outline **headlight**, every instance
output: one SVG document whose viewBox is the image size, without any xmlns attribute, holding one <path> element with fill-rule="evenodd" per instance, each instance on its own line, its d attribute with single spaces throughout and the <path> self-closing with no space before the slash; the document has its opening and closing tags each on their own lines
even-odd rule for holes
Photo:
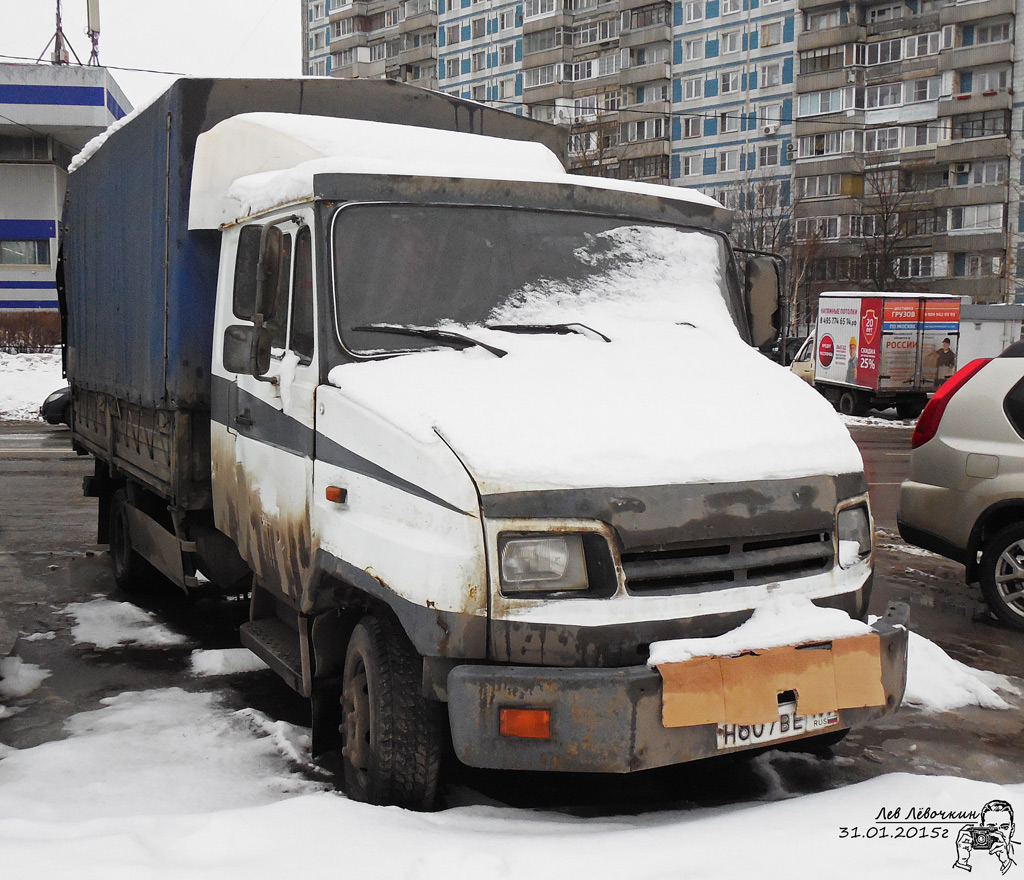
<svg viewBox="0 0 1024 880">
<path fill-rule="evenodd" d="M 61 397 L 66 393 L 65 389 L 61 389 L 52 393 L 45 398 L 43 405 L 47 405 L 55 401 Z"/>
<path fill-rule="evenodd" d="M 841 510 L 838 514 L 837 520 L 839 547 L 839 563 L 842 568 L 848 568 L 859 562 L 871 552 L 872 540 L 869 517 L 866 506 L 857 506 Z"/>
<path fill-rule="evenodd" d="M 502 540 L 500 554 L 500 574 L 503 593 L 528 592 L 554 592 L 570 590 L 586 590 L 588 586 L 587 573 L 582 535 L 570 536 L 512 537 Z"/>
</svg>

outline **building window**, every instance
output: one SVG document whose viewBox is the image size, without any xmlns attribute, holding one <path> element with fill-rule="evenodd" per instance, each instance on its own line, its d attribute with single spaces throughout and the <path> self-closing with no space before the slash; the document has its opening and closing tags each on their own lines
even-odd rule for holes
<svg viewBox="0 0 1024 880">
<path fill-rule="evenodd" d="M 905 39 L 904 50 L 904 54 L 906 58 L 912 58 L 936 54 L 940 51 L 940 32 L 934 32 L 932 33 L 910 36 Z"/>
<path fill-rule="evenodd" d="M 798 137 L 798 158 L 809 158 L 858 151 L 860 143 L 861 133 L 853 130 L 845 130 Z"/>
<path fill-rule="evenodd" d="M 486 35 L 486 18 L 477 18 L 472 20 L 471 25 L 471 34 L 473 39 L 481 38 Z"/>
<path fill-rule="evenodd" d="M 995 110 L 952 117 L 952 139 L 969 139 L 1006 134 L 1009 130 L 1009 116 L 1006 110 Z"/>
<path fill-rule="evenodd" d="M 903 4 L 884 4 L 871 7 L 867 10 L 866 19 L 867 23 L 871 24 L 902 19 L 904 15 L 905 8 Z"/>
<path fill-rule="evenodd" d="M 602 106 L 604 110 L 613 111 L 619 110 L 622 104 L 622 94 L 620 90 L 616 89 L 606 90 L 602 95 Z"/>
<path fill-rule="evenodd" d="M 909 256 L 898 258 L 895 262 L 896 275 L 900 278 L 926 278 L 932 276 L 933 260 L 932 256 Z"/>
<path fill-rule="evenodd" d="M 461 39 L 461 26 L 457 24 L 447 26 L 445 33 L 446 37 L 446 45 L 455 45 L 459 43 Z"/>
<path fill-rule="evenodd" d="M 515 78 L 507 78 L 499 81 L 498 86 L 498 95 L 499 99 L 509 99 L 515 97 Z"/>
<path fill-rule="evenodd" d="M 938 99 L 940 81 L 938 77 L 929 77 L 909 81 L 906 85 L 905 103 L 915 103 L 934 100 Z"/>
<path fill-rule="evenodd" d="M 833 89 L 825 91 L 806 93 L 799 96 L 799 115 L 803 117 L 831 113 L 853 108 L 855 94 L 852 89 Z"/>
<path fill-rule="evenodd" d="M 975 28 L 974 43 L 981 44 L 999 42 L 1004 42 L 1010 39 L 1010 22 L 1002 22 L 1002 23 L 978 26 Z"/>
<path fill-rule="evenodd" d="M 643 7 L 633 10 L 630 15 L 630 26 L 631 30 L 635 30 L 655 25 L 664 24 L 667 20 L 667 11 L 668 7 L 664 4 L 656 4 L 649 6 Z"/>
<path fill-rule="evenodd" d="M 718 168 L 719 172 L 734 172 L 738 170 L 739 166 L 739 150 L 724 150 L 718 153 Z"/>
<path fill-rule="evenodd" d="M 993 92 L 1006 89 L 1010 84 L 1010 69 L 1003 67 L 998 68 L 990 68 L 974 71 L 971 75 L 971 92 L 975 94 L 989 92 Z M 964 76 L 961 75 L 961 82 Z"/>
<path fill-rule="evenodd" d="M 778 103 L 770 103 L 761 105 L 758 111 L 758 119 L 761 126 L 773 125 L 777 126 L 781 124 L 782 105 Z"/>
<path fill-rule="evenodd" d="M 324 18 L 326 11 L 326 4 L 323 2 L 314 2 L 312 5 L 312 16 L 314 21 Z"/>
<path fill-rule="evenodd" d="M 683 56 L 685 61 L 703 60 L 704 56 L 704 48 L 705 42 L 702 37 L 683 41 Z"/>
<path fill-rule="evenodd" d="M 726 15 L 738 13 L 742 10 L 742 0 L 722 0 L 721 7 L 721 14 Z"/>
<path fill-rule="evenodd" d="M 782 41 L 782 23 L 778 21 L 761 24 L 759 44 L 761 48 L 780 44 Z"/>
<path fill-rule="evenodd" d="M 529 19 L 551 14 L 563 8 L 560 0 L 525 0 L 524 7 L 524 18 Z"/>
<path fill-rule="evenodd" d="M 949 208 L 949 231 L 996 230 L 1002 229 L 1003 223 L 1003 204 L 990 204 Z"/>
<path fill-rule="evenodd" d="M 474 85 L 471 91 L 472 99 L 476 101 L 486 101 L 486 86 L 481 84 L 482 85 Z"/>
<path fill-rule="evenodd" d="M 554 28 L 523 35 L 523 54 L 531 54 L 562 46 L 572 42 L 572 37 L 568 29 L 560 28 Z"/>
<path fill-rule="evenodd" d="M 778 144 L 770 144 L 772 145 L 761 146 L 758 151 L 758 167 L 773 166 L 779 165 L 779 148 Z"/>
<path fill-rule="evenodd" d="M 658 117 L 627 123 L 621 127 L 623 141 L 633 142 L 656 139 L 665 137 L 667 127 L 665 118 Z"/>
<path fill-rule="evenodd" d="M 798 218 L 795 223 L 796 231 L 796 238 L 800 240 L 821 239 L 837 239 L 839 235 L 839 217 L 835 216 L 822 217 Z"/>
<path fill-rule="evenodd" d="M 445 72 L 446 78 L 450 78 L 459 76 L 461 67 L 459 56 L 453 56 L 445 59 Z"/>
<path fill-rule="evenodd" d="M 573 114 L 574 118 L 588 121 L 596 118 L 598 110 L 598 96 L 595 94 L 574 99 L 573 104 Z"/>
<path fill-rule="evenodd" d="M 720 74 L 720 93 L 724 95 L 737 92 L 740 88 L 740 73 L 737 71 L 727 71 Z"/>
<path fill-rule="evenodd" d="M 904 127 L 904 147 L 918 147 L 935 145 L 942 139 L 943 127 L 941 123 L 923 123 L 916 125 Z"/>
<path fill-rule="evenodd" d="M 903 101 L 903 84 L 898 82 L 866 87 L 865 92 L 865 108 L 870 109 L 901 105 Z"/>
<path fill-rule="evenodd" d="M 324 49 L 327 44 L 327 32 L 324 28 L 313 32 L 313 50 L 315 51 Z"/>
<path fill-rule="evenodd" d="M 471 70 L 474 72 L 480 72 L 486 68 L 486 53 L 482 51 L 473 53 L 471 57 Z"/>
<path fill-rule="evenodd" d="M 841 176 L 837 174 L 827 174 L 795 179 L 795 185 L 796 191 L 801 198 L 808 199 L 828 197 L 839 195 L 841 191 Z"/>
<path fill-rule="evenodd" d="M 498 22 L 499 30 L 502 31 L 515 27 L 515 19 L 514 12 L 510 10 L 511 11 L 504 11 L 499 13 L 498 18 Z"/>
<path fill-rule="evenodd" d="M 722 111 L 719 116 L 719 131 L 722 133 L 732 133 L 740 131 L 740 111 Z"/>
<path fill-rule="evenodd" d="M 620 22 L 619 17 L 609 19 L 587 22 L 577 27 L 573 34 L 573 45 L 578 46 L 587 45 L 612 39 L 618 36 L 620 31 Z"/>
<path fill-rule="evenodd" d="M 499 47 L 499 65 L 506 65 L 514 63 L 514 44 L 506 44 Z"/>
<path fill-rule="evenodd" d="M 805 29 L 809 31 L 818 31 L 827 30 L 839 27 L 841 25 L 839 8 L 826 11 L 805 14 Z"/>
<path fill-rule="evenodd" d="M 698 175 L 702 173 L 702 156 L 690 154 L 681 157 L 680 166 L 681 176 L 685 177 Z"/>
<path fill-rule="evenodd" d="M 50 240 L 0 240 L 0 265 L 34 266 L 50 264 Z"/>
<path fill-rule="evenodd" d="M 684 7 L 684 18 L 686 23 L 693 23 L 703 20 L 704 16 L 704 0 L 689 0 Z"/>
<path fill-rule="evenodd" d="M 897 126 L 864 131 L 864 149 L 865 153 L 874 152 L 881 152 L 898 150 L 900 143 L 900 130 Z"/>
<path fill-rule="evenodd" d="M 701 136 L 701 125 L 702 119 L 698 116 L 687 116 L 682 118 L 682 134 L 683 138 L 696 138 Z"/>
<path fill-rule="evenodd" d="M 1007 160 L 991 160 L 987 161 L 976 161 L 971 163 L 970 172 L 966 176 L 970 185 L 993 185 L 1003 183 L 1007 178 Z"/>
<path fill-rule="evenodd" d="M 868 65 L 883 64 L 901 60 L 903 45 L 903 40 L 896 39 L 867 44 L 866 49 L 866 60 Z"/>
<path fill-rule="evenodd" d="M 776 62 L 771 64 L 761 65 L 759 74 L 760 78 L 758 85 L 762 88 L 775 87 L 781 85 L 781 65 Z"/>
<path fill-rule="evenodd" d="M 523 71 L 524 84 L 524 88 L 530 88 L 554 83 L 556 80 L 556 72 L 555 65 L 551 64 L 536 68 L 528 68 Z"/>
<path fill-rule="evenodd" d="M 683 80 L 683 94 L 684 100 L 695 100 L 703 97 L 703 79 L 698 77 Z"/>
<path fill-rule="evenodd" d="M 346 18 L 332 23 L 330 28 L 332 39 L 337 39 L 349 35 L 353 33 L 354 18 Z"/>
<path fill-rule="evenodd" d="M 732 54 L 737 53 L 741 50 L 742 38 L 742 31 L 738 30 L 731 30 L 733 31 L 723 32 L 720 37 L 720 50 L 722 54 Z"/>
</svg>

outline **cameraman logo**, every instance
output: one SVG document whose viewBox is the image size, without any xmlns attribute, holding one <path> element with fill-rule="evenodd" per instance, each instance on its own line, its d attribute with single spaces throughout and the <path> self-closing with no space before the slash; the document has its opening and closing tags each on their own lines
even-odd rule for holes
<svg viewBox="0 0 1024 880">
<path fill-rule="evenodd" d="M 957 860 L 952 867 L 972 871 L 970 861 L 973 854 L 979 850 L 997 858 L 1000 866 L 1001 873 L 1005 874 L 1016 862 L 1012 859 L 1014 843 L 1013 836 L 1015 829 L 1013 808 L 1008 802 L 1001 800 L 994 800 L 985 804 L 981 811 L 981 825 L 964 825 L 956 838 Z"/>
</svg>

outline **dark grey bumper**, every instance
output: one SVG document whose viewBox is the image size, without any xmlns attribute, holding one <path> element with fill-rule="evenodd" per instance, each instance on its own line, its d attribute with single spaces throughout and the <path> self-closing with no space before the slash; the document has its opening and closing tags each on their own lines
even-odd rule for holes
<svg viewBox="0 0 1024 880">
<path fill-rule="evenodd" d="M 749 747 L 717 749 L 716 724 L 666 729 L 662 723 L 662 680 L 658 671 L 645 666 L 605 669 L 513 667 L 468 665 L 455 668 L 448 678 L 449 712 L 456 755 L 469 766 L 502 769 L 624 773 L 700 759 Z M 854 727 L 897 710 L 905 689 L 909 607 L 897 603 L 873 626 L 881 640 L 882 676 L 886 706 L 842 710 L 838 729 Z M 543 740 L 499 736 L 499 710 L 507 708 L 548 708 L 551 712 L 551 737 Z"/>
</svg>

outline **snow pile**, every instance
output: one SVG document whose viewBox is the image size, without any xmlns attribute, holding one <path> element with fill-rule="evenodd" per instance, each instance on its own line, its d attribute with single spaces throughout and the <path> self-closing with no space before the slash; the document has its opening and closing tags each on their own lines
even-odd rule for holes
<svg viewBox="0 0 1024 880">
<path fill-rule="evenodd" d="M 132 111 L 106 128 L 105 130 L 88 141 L 80 152 L 73 157 L 69 167 L 69 173 L 73 172 L 83 165 L 105 144 L 109 137 L 132 121 L 162 96 L 163 92 L 170 88 L 177 80 L 171 81 L 163 91 L 155 93 L 147 100 L 134 107 Z"/>
<path fill-rule="evenodd" d="M 51 673 L 47 670 L 32 664 L 26 663 L 19 658 L 12 656 L 0 659 L 0 697 L 9 698 L 18 698 L 28 695 L 38 687 Z"/>
<path fill-rule="evenodd" d="M 57 352 L 39 353 L 8 353 L 0 351 L 0 419 L 15 420 L 37 420 L 40 406 L 49 394 L 65 386 L 67 382 L 62 376 L 61 354 Z"/>
<path fill-rule="evenodd" d="M 192 673 L 198 676 L 214 676 L 259 671 L 268 668 L 266 663 L 246 648 L 234 648 L 232 649 L 198 649 L 192 652 L 190 660 Z"/>
<path fill-rule="evenodd" d="M 932 642 L 911 631 L 909 645 L 907 687 L 903 702 L 923 709 L 936 712 L 951 711 L 964 706 L 974 705 L 990 709 L 1011 709 L 1011 705 L 994 691 L 999 690 L 1011 694 L 1019 694 L 1020 690 L 1005 676 L 988 671 L 975 669 L 957 661 Z"/>
<path fill-rule="evenodd" d="M 683 662 L 699 656 L 734 656 L 746 651 L 796 644 L 810 643 L 860 635 L 871 632 L 871 627 L 861 621 L 851 619 L 847 613 L 839 609 L 819 608 L 806 597 L 775 595 L 755 609 L 750 619 L 740 626 L 720 636 L 709 638 L 682 639 L 651 643 L 649 665 L 653 667 L 666 663 Z"/>
<path fill-rule="evenodd" d="M 77 643 L 93 644 L 97 649 L 107 649 L 120 646 L 165 647 L 187 644 L 188 639 L 184 636 L 174 632 L 158 621 L 153 613 L 147 612 L 128 602 L 116 602 L 105 599 L 97 599 L 86 603 L 73 603 L 66 606 L 66 613 L 73 615 L 76 621 L 71 634 Z"/>
<path fill-rule="evenodd" d="M 955 830 L 946 840 L 841 839 L 841 828 L 870 829 L 882 807 L 976 810 L 993 797 L 1020 801 L 1024 786 L 1000 786 L 963 779 L 898 774 L 823 793 L 796 797 L 778 786 L 767 802 L 589 819 L 549 812 L 476 805 L 425 815 L 355 803 L 287 772 L 290 756 L 243 713 L 229 713 L 208 696 L 169 690 L 125 694 L 106 700 L 104 708 L 72 718 L 67 740 L 0 754 L 0 862 L 9 876 L 99 878 L 126 877 L 142 880 L 208 875 L 223 880 L 291 877 L 300 863 L 302 876 L 315 880 L 345 876 L 382 880 L 403 877 L 424 880 L 491 880 L 546 874 L 613 880 L 679 877 L 792 878 L 793 859 L 766 857 L 788 841 L 798 848 L 800 863 L 826 867 L 830 878 L 861 878 L 866 863 L 883 865 L 886 876 L 932 880 L 955 860 Z"/>
</svg>

